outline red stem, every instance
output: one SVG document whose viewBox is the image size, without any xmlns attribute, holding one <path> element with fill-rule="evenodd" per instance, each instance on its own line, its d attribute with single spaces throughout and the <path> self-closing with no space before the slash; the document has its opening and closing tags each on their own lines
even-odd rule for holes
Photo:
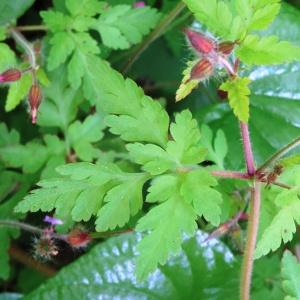
<svg viewBox="0 0 300 300">
<path fill-rule="evenodd" d="M 211 171 L 211 174 L 214 176 L 227 178 L 244 179 L 248 179 L 252 176 L 250 176 L 246 173 L 244 173 L 233 171 L 213 170 L 215 171 Z"/>
<path fill-rule="evenodd" d="M 252 149 L 250 139 L 248 124 L 243 122 L 240 122 L 240 126 L 242 139 L 244 151 L 245 161 L 246 161 L 247 171 L 249 176 L 253 176 L 255 173 L 255 167 Z"/>
</svg>

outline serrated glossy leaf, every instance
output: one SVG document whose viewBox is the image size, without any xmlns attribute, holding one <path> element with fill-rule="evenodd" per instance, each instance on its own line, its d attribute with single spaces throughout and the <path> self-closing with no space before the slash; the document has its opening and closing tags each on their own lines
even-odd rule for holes
<svg viewBox="0 0 300 300">
<path fill-rule="evenodd" d="M 71 19 L 67 16 L 60 12 L 51 10 L 47 10 L 49 11 L 42 11 L 40 14 L 43 20 L 46 24 L 48 27 L 50 31 L 57 32 L 64 31 L 71 22 Z"/>
<path fill-rule="evenodd" d="M 86 298 L 87 294 L 90 299 L 101 298 L 105 299 L 118 298 L 126 300 L 133 299 L 148 299 L 181 300 L 192 299 L 194 295 L 201 299 L 232 299 L 232 295 L 238 293 L 238 272 L 237 264 L 233 261 L 231 252 L 222 243 L 213 239 L 208 243 L 202 243 L 208 235 L 198 232 L 195 238 L 184 241 L 183 250 L 177 258 L 172 258 L 166 266 L 162 267 L 142 283 L 137 283 L 135 273 L 136 244 L 142 237 L 138 234 L 128 234 L 112 238 L 95 246 L 92 250 L 61 271 L 53 278 L 25 297 L 24 300 L 47 300 L 58 298 L 62 296 L 76 300 Z M 227 276 L 223 277 L 225 272 Z"/>
<path fill-rule="evenodd" d="M 133 8 L 128 5 L 117 5 L 105 10 L 105 11 L 93 25 L 93 28 L 97 30 L 100 34 L 103 42 L 107 47 L 115 49 L 126 49 L 133 45 L 142 41 L 143 36 L 149 33 L 152 28 L 154 28 L 160 16 L 155 9 L 149 7 L 145 7 L 137 9 Z"/>
<path fill-rule="evenodd" d="M 82 0 L 84 1 L 78 0 L 66 0 L 65 4 L 70 13 L 74 16 L 79 15 L 89 16 L 93 16 L 102 12 L 103 10 L 104 2 L 103 2 L 96 0 Z"/>
<path fill-rule="evenodd" d="M 251 81 L 249 78 L 244 78 L 236 77 L 235 79 L 224 82 L 220 87 L 220 89 L 226 91 L 228 94 L 229 104 L 233 110 L 234 114 L 237 116 L 240 121 L 245 122 L 247 123 L 249 118 L 249 98 L 250 92 L 249 85 Z"/>
<path fill-rule="evenodd" d="M 251 65 L 260 65 L 277 64 L 290 62 L 300 60 L 300 48 L 293 45 L 289 42 L 285 41 L 279 41 L 278 36 L 273 36 L 261 37 L 254 35 L 248 35 L 237 50 L 237 54 L 240 59 L 245 63 Z"/>
<path fill-rule="evenodd" d="M 286 295 L 284 299 L 287 300 L 295 300 L 300 299 L 300 291 L 299 284 L 298 284 L 300 280 L 300 265 L 298 260 L 292 255 L 290 251 L 286 250 L 284 253 L 282 260 L 282 269 L 281 273 L 282 277 L 282 286 Z"/>
</svg>

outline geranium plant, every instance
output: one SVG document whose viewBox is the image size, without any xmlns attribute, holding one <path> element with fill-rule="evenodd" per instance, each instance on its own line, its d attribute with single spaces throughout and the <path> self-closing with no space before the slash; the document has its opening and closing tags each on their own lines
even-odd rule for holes
<svg viewBox="0 0 300 300">
<path fill-rule="evenodd" d="M 278 0 L 196 0 L 135 2 L 131 1 L 59 0 L 44 4 L 30 0 L 12 2 L 4 0 L 0 14 L 0 79 L 3 101 L 3 121 L 0 125 L 0 276 L 3 280 L 3 291 L 17 292 L 26 299 L 211 299 L 300 299 L 300 293 L 297 281 L 300 277 L 299 256 L 299 240 L 295 234 L 300 221 L 300 157 L 296 149 L 300 145 L 299 112 L 300 13 L 298 9 Z M 37 273 L 29 283 L 24 280 L 31 268 Z M 40 275 L 55 276 L 47 281 Z"/>
</svg>

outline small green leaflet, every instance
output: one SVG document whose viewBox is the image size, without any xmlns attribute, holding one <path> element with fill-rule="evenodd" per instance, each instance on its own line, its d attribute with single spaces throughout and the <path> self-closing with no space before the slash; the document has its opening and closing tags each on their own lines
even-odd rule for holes
<svg viewBox="0 0 300 300">
<path fill-rule="evenodd" d="M 93 22 L 92 28 L 98 31 L 101 36 L 104 45 L 113 49 L 128 49 L 132 45 L 136 44 L 142 41 L 143 36 L 149 33 L 152 28 L 154 28 L 160 18 L 160 14 L 154 8 L 146 7 L 135 9 L 128 5 L 118 5 L 109 8 L 104 11 L 97 20 Z"/>
<path fill-rule="evenodd" d="M 248 87 L 251 81 L 249 78 L 243 77 L 235 77 L 237 78 L 227 80 L 227 81 L 223 83 L 220 87 L 220 89 L 225 91 L 228 92 L 229 105 L 230 105 L 233 110 L 234 114 L 237 116 L 240 121 L 245 122 L 247 123 L 249 118 L 249 96 L 251 92 L 250 91 L 249 87 Z"/>
<path fill-rule="evenodd" d="M 2 72 L 14 65 L 16 64 L 16 59 L 15 54 L 6 43 L 2 43 L 1 41 L 0 46 L 0 71 Z"/>
<path fill-rule="evenodd" d="M 289 42 L 285 41 L 279 41 L 278 37 L 274 36 L 260 37 L 256 35 L 248 35 L 242 42 L 240 46 L 237 50 L 237 54 L 241 61 L 247 64 L 252 65 L 262 65 L 275 64 L 286 63 L 294 61 L 300 59 L 300 48 L 293 45 Z"/>
<path fill-rule="evenodd" d="M 157 175 L 163 173 L 168 170 L 184 169 L 187 166 L 199 163 L 205 159 L 206 153 L 206 149 L 200 146 L 200 133 L 197 122 L 192 118 L 192 114 L 186 110 L 176 115 L 175 119 L 175 123 L 171 123 L 170 130 L 172 140 L 168 141 L 166 147 L 162 148 L 153 144 L 148 144 L 144 145 L 139 143 L 131 144 L 127 145 L 131 159 L 137 163 L 143 165 L 143 170 L 150 172 L 153 175 Z"/>
<path fill-rule="evenodd" d="M 300 288 L 299 284 L 300 280 L 300 266 L 299 262 L 296 258 L 290 251 L 286 250 L 284 253 L 281 264 L 282 264 L 282 269 L 281 273 L 282 279 L 282 286 L 286 296 L 284 299 L 287 300 L 296 300 L 300 299 Z"/>
<path fill-rule="evenodd" d="M 189 61 L 186 68 L 183 72 L 183 78 L 181 83 L 177 91 L 176 92 L 176 102 L 180 101 L 187 97 L 192 91 L 193 90 L 198 86 L 199 82 L 198 80 L 190 80 L 190 74 L 192 69 L 197 62 L 198 64 L 198 60 L 194 60 L 196 61 Z"/>
<path fill-rule="evenodd" d="M 50 211 L 56 208 L 56 216 L 64 220 L 71 216 L 74 221 L 87 221 L 93 216 L 97 215 L 96 228 L 99 231 L 103 231 L 109 228 L 113 229 L 117 226 L 122 226 L 129 221 L 130 216 L 135 215 L 140 209 L 142 205 L 142 190 L 144 182 L 148 179 L 148 175 L 141 173 L 126 173 L 120 170 L 116 165 L 110 164 L 101 164 L 101 166 L 88 163 L 75 163 L 62 166 L 57 168 L 57 172 L 64 176 L 61 178 L 53 178 L 39 182 L 40 189 L 33 190 L 16 208 L 17 212 L 39 211 L 37 210 Z M 102 207 L 103 203 L 107 204 Z"/>
<path fill-rule="evenodd" d="M 184 2 L 193 13 L 196 19 L 202 23 L 207 26 L 210 31 L 221 37 L 225 40 L 231 41 L 235 41 L 241 37 L 244 30 L 241 17 L 239 16 L 233 16 L 229 3 L 227 1 L 211 0 L 184 0 Z"/>
</svg>

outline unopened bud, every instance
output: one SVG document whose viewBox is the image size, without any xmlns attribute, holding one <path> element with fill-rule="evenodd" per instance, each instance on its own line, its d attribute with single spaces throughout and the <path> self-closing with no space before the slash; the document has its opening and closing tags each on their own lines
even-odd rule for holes
<svg viewBox="0 0 300 300">
<path fill-rule="evenodd" d="M 68 235 L 66 241 L 74 248 L 83 248 L 87 246 L 90 242 L 92 239 L 88 232 L 83 229 L 79 228 L 74 228 Z"/>
<path fill-rule="evenodd" d="M 185 33 L 191 45 L 194 49 L 202 54 L 208 54 L 215 50 L 215 44 L 213 40 L 195 31 L 189 29 L 185 29 Z"/>
<path fill-rule="evenodd" d="M 16 81 L 20 79 L 22 75 L 22 72 L 20 70 L 16 69 L 9 69 L 4 72 L 0 74 L 0 82 L 12 82 Z"/>
<path fill-rule="evenodd" d="M 218 52 L 223 53 L 221 54 L 227 55 L 231 54 L 232 50 L 233 51 L 235 44 L 236 43 L 228 42 L 223 42 L 218 45 Z"/>
<path fill-rule="evenodd" d="M 204 59 L 201 60 L 192 68 L 190 76 L 190 80 L 204 80 L 211 76 L 213 73 L 214 68 L 212 64 L 209 60 L 204 58 Z"/>
<path fill-rule="evenodd" d="M 31 110 L 32 122 L 34 125 L 36 122 L 38 109 L 41 102 L 42 96 L 42 94 L 40 86 L 37 84 L 33 84 L 31 87 L 29 94 L 29 102 Z"/>
</svg>

